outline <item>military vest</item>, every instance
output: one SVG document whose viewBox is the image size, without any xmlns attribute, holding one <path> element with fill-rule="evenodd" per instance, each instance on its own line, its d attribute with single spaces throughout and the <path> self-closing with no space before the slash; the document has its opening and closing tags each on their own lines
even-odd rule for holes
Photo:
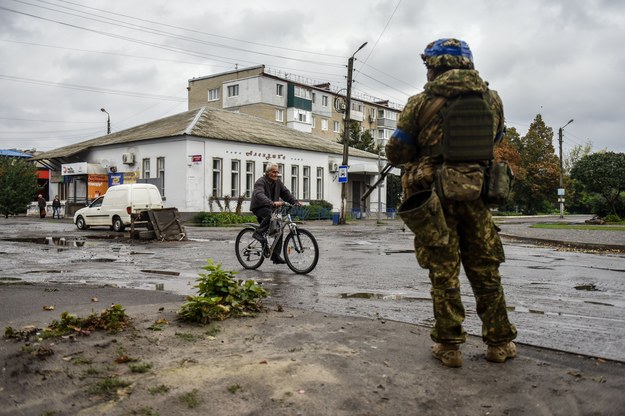
<svg viewBox="0 0 625 416">
<path fill-rule="evenodd" d="M 449 99 L 437 97 L 433 104 L 434 108 L 439 107 L 441 116 L 443 120 L 443 139 L 441 143 L 422 149 L 421 154 L 435 156 L 442 155 L 444 160 L 450 162 L 476 162 L 492 160 L 494 156 L 493 151 L 494 143 L 493 130 L 494 116 L 486 94 L 468 93 Z"/>
</svg>

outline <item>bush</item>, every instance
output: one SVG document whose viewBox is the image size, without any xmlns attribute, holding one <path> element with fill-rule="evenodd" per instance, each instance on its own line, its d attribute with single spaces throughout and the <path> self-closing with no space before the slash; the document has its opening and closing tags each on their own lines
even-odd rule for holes
<svg viewBox="0 0 625 416">
<path fill-rule="evenodd" d="M 198 296 L 189 296 L 178 312 L 182 320 L 205 324 L 213 320 L 223 320 L 233 316 L 248 316 L 253 312 L 259 312 L 262 308 L 262 299 L 268 296 L 268 292 L 252 280 L 243 281 L 233 279 L 237 272 L 221 270 L 221 264 L 215 264 L 213 260 L 207 259 L 208 265 L 201 267 L 209 273 L 199 273 L 200 278 L 196 279 L 198 292 Z"/>
<path fill-rule="evenodd" d="M 608 223 L 618 223 L 622 222 L 622 220 L 618 215 L 614 214 L 608 214 L 604 219 L 605 222 Z"/>
<path fill-rule="evenodd" d="M 323 200 L 312 200 L 309 205 L 312 206 L 318 206 L 325 209 L 332 210 L 333 206 L 330 202 Z"/>
<path fill-rule="evenodd" d="M 333 205 L 327 201 L 323 200 L 312 200 L 308 206 L 309 210 L 308 219 L 311 220 L 323 219 L 327 219 L 331 218 L 331 213 Z"/>
<path fill-rule="evenodd" d="M 220 226 L 250 222 L 256 223 L 256 217 L 253 215 L 241 215 L 230 212 L 221 212 L 217 213 L 205 212 L 200 212 L 194 216 L 193 223 L 204 226 Z"/>
</svg>

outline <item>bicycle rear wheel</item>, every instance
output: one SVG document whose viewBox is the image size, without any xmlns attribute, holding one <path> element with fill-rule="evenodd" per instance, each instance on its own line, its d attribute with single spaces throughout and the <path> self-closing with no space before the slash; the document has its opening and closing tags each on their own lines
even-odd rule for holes
<svg viewBox="0 0 625 416">
<path fill-rule="evenodd" d="M 298 228 L 296 234 L 291 233 L 286 236 L 284 244 L 284 258 L 289 268 L 294 272 L 300 274 L 306 274 L 310 272 L 315 268 L 319 258 L 319 250 L 317 242 L 312 233 L 304 229 Z"/>
<path fill-rule="evenodd" d="M 257 269 L 264 261 L 262 244 L 252 236 L 255 230 L 254 228 L 245 228 L 240 231 L 236 238 L 235 247 L 236 256 L 242 266 L 247 269 Z"/>
</svg>

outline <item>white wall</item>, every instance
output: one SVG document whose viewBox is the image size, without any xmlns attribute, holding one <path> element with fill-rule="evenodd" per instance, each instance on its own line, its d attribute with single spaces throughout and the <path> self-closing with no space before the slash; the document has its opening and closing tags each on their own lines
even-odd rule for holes
<svg viewBox="0 0 625 416">
<path fill-rule="evenodd" d="M 118 172 L 139 171 L 139 177 L 143 179 L 142 162 L 143 158 L 151 158 L 151 177 L 155 178 L 157 174 L 156 158 L 165 157 L 165 207 L 177 207 L 180 212 L 189 212 L 210 211 L 209 198 L 212 193 L 213 159 L 217 158 L 222 160 L 222 197 L 231 193 L 231 160 L 240 160 L 240 193 L 245 193 L 246 161 L 255 162 L 255 180 L 264 175 L 263 162 L 274 162 L 284 165 L 283 183 L 291 189 L 291 166 L 298 165 L 298 198 L 302 199 L 304 166 L 310 166 L 310 200 L 317 200 L 317 188 L 316 175 L 318 167 L 323 168 L 324 199 L 338 209 L 341 204 L 341 187 L 335 172 L 330 172 L 329 162 L 341 160 L 341 155 L 291 149 L 262 145 L 188 137 L 184 138 L 156 140 L 134 143 L 130 146 L 121 145 L 102 148 L 96 148 L 91 151 L 86 162 L 98 164 L 107 161 L 116 166 Z M 121 164 L 122 153 L 135 153 L 135 162 L 132 166 Z M 350 156 L 350 165 L 372 164 L 372 160 Z M 377 206 L 377 192 L 373 192 L 369 205 L 373 211 Z M 244 212 L 249 212 L 250 199 L 245 199 L 242 208 Z M 201 162 L 192 162 L 193 155 L 201 156 Z M 233 211 L 236 206 L 236 198 L 233 198 L 230 206 Z M 371 185 L 377 178 L 371 175 L 369 181 Z M 385 203 L 385 191 L 381 197 Z M 219 210 L 215 204 L 213 210 Z"/>
</svg>

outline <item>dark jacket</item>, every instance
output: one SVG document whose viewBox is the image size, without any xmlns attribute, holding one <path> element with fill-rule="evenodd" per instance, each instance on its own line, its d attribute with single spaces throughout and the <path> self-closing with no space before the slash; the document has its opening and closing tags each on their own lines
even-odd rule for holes
<svg viewBox="0 0 625 416">
<path fill-rule="evenodd" d="M 40 198 L 38 198 L 38 207 L 41 209 L 45 209 L 47 205 L 47 201 L 42 197 Z"/>
<path fill-rule="evenodd" d="M 271 207 L 273 202 L 278 201 L 281 199 L 289 203 L 295 204 L 299 201 L 295 198 L 287 188 L 279 179 L 273 182 L 265 175 L 264 175 L 256 181 L 254 187 L 251 201 L 250 210 L 253 211 L 256 209 L 264 207 Z"/>
<path fill-rule="evenodd" d="M 61 201 L 57 198 L 55 198 L 52 203 L 52 207 L 55 208 L 60 208 L 61 206 Z"/>
</svg>

